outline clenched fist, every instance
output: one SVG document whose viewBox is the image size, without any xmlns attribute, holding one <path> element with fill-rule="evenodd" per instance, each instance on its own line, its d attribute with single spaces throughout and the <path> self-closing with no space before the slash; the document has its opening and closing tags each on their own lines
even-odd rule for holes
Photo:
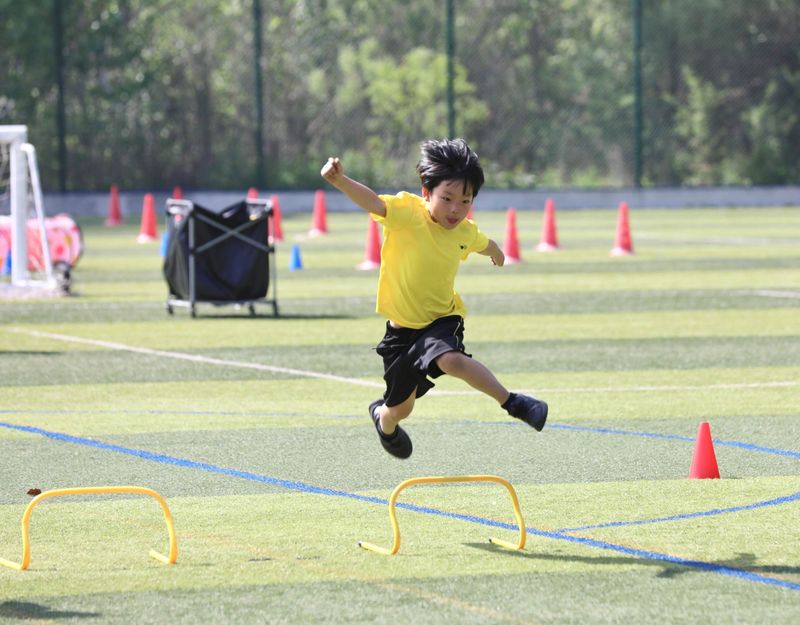
<svg viewBox="0 0 800 625">
<path fill-rule="evenodd" d="M 322 168 L 320 173 L 323 178 L 335 186 L 336 182 L 343 176 L 344 172 L 343 167 L 338 157 L 330 157 Z"/>
</svg>

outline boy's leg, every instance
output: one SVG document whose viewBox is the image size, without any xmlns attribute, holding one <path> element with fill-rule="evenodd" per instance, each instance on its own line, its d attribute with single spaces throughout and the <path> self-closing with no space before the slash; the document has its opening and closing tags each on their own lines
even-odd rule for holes
<svg viewBox="0 0 800 625">
<path fill-rule="evenodd" d="M 379 417 L 381 430 L 387 435 L 393 434 L 400 421 L 408 417 L 411 413 L 415 404 L 416 394 L 416 387 L 409 397 L 400 404 L 393 406 L 381 405 L 377 410 Z"/>
<path fill-rule="evenodd" d="M 544 427 L 548 412 L 548 406 L 545 402 L 529 396 L 509 392 L 497 379 L 491 371 L 481 363 L 458 351 L 451 351 L 443 354 L 436 359 L 436 364 L 442 372 L 464 380 L 474 388 L 494 398 L 510 415 L 523 421 L 538 431 Z"/>
<path fill-rule="evenodd" d="M 400 404 L 392 406 L 386 406 L 383 399 L 379 399 L 370 404 L 369 410 L 377 431 L 381 444 L 386 451 L 397 458 L 405 459 L 411 456 L 412 450 L 411 440 L 407 433 L 398 425 L 399 421 L 409 416 L 413 408 L 416 397 L 416 387 L 409 397 Z"/>
<path fill-rule="evenodd" d="M 436 359 L 436 364 L 444 373 L 463 380 L 476 389 L 494 398 L 499 404 L 503 404 L 509 397 L 510 393 L 497 379 L 494 375 L 486 366 L 461 352 L 455 350 L 444 353 Z"/>
</svg>

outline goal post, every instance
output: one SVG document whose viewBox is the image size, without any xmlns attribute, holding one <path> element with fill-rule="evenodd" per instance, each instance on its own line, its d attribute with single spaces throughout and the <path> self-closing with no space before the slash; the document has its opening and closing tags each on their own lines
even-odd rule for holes
<svg viewBox="0 0 800 625">
<path fill-rule="evenodd" d="M 12 285 L 21 287 L 32 286 L 54 287 L 56 283 L 53 273 L 44 222 L 45 218 L 35 148 L 27 142 L 27 125 L 0 125 L 0 146 L 7 150 L 8 179 L 7 190 L 10 209 L 11 277 Z M 31 280 L 28 268 L 28 240 L 29 196 L 33 202 L 38 234 L 41 240 L 45 275 L 44 280 Z"/>
<path fill-rule="evenodd" d="M 11 125 L 9 126 L 0 126 L 0 142 L 8 145 L 9 169 L 9 182 L 8 187 L 11 221 L 11 261 L 12 283 L 17 285 L 28 280 L 27 259 L 27 175 L 25 157 L 22 151 L 22 145 L 27 142 L 27 127 L 23 125 Z"/>
</svg>

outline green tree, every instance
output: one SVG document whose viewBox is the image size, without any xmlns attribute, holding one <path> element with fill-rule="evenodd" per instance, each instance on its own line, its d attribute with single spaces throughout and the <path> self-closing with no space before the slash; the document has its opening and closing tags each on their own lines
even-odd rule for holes
<svg viewBox="0 0 800 625">
<path fill-rule="evenodd" d="M 175 3 L 170 0 L 61 0 L 70 189 L 106 189 L 113 181 L 127 188 L 185 186 L 242 189 L 256 182 L 253 0 L 211 0 Z M 461 0 L 455 4 L 456 130 L 480 152 L 492 186 L 611 186 L 631 183 L 633 146 L 631 0 Z M 335 152 L 347 156 L 350 169 L 377 186 L 411 186 L 419 141 L 447 133 L 445 1 L 415 0 L 395 4 L 378 0 L 261 0 L 264 43 L 259 63 L 264 91 L 264 146 L 270 187 L 317 187 L 320 160 Z M 796 0 L 670 0 L 643 2 L 644 157 L 645 184 L 777 184 L 800 181 L 800 46 L 800 2 Z M 45 187 L 56 187 L 58 167 L 53 2 L 0 1 L 0 123 L 26 123 L 38 150 Z"/>
</svg>

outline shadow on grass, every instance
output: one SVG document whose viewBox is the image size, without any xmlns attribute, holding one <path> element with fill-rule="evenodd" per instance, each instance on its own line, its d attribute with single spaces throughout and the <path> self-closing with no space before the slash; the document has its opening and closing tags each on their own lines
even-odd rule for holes
<svg viewBox="0 0 800 625">
<path fill-rule="evenodd" d="M 640 565 L 654 567 L 661 569 L 656 576 L 660 578 L 674 578 L 687 573 L 695 573 L 704 571 L 690 566 L 644 558 L 617 556 L 603 556 L 593 557 L 537 553 L 526 551 L 509 550 L 488 542 L 482 543 L 463 543 L 467 546 L 497 554 L 532 560 L 574 562 L 587 564 L 606 565 Z M 750 553 L 739 553 L 735 559 L 705 562 L 707 565 L 734 568 L 753 573 L 766 575 L 771 574 L 800 575 L 800 566 L 772 565 L 756 565 L 757 557 Z"/>
<path fill-rule="evenodd" d="M 9 351 L 0 351 L 0 357 L 38 356 L 43 356 L 47 357 L 54 356 L 61 356 L 66 353 L 62 351 L 41 351 L 19 350 L 13 350 Z"/>
<path fill-rule="evenodd" d="M 740 569 L 752 573 L 762 574 L 795 575 L 800 575 L 800 566 L 774 565 L 756 565 L 758 559 L 753 553 L 738 553 L 736 558 L 711 562 L 709 564 Z M 675 577 L 691 570 L 687 567 L 677 567 L 673 569 L 666 570 L 659 574 L 660 577 Z"/>
<path fill-rule="evenodd" d="M 356 315 L 331 313 L 299 313 L 287 314 L 281 313 L 276 317 L 271 314 L 264 314 L 258 313 L 251 315 L 247 313 L 213 314 L 203 314 L 198 311 L 196 318 L 206 320 L 251 320 L 255 321 L 274 320 L 336 320 L 353 319 L 360 318 Z"/>
<path fill-rule="evenodd" d="M 12 618 L 22 620 L 47 620 L 60 619 L 83 618 L 96 618 L 102 615 L 94 612 L 62 611 L 52 610 L 48 607 L 43 605 L 34 603 L 17 601 L 8 601 L 0 604 L 0 617 Z"/>
</svg>

